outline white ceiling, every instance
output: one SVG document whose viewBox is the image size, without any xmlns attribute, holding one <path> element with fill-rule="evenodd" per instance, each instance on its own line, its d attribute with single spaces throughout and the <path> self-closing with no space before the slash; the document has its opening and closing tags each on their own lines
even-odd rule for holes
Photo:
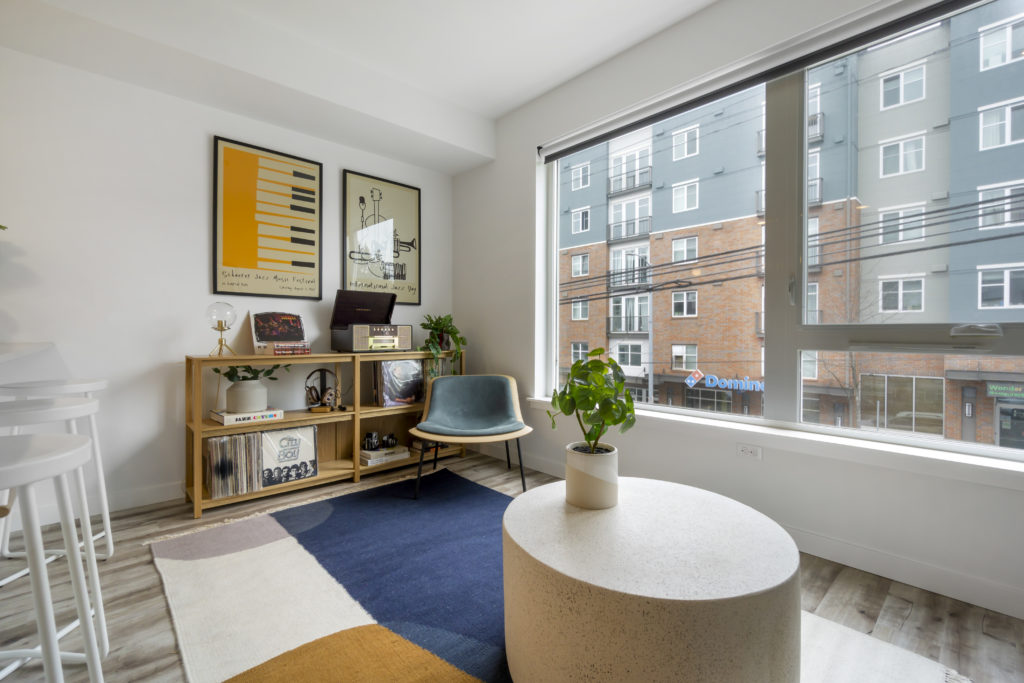
<svg viewBox="0 0 1024 683">
<path fill-rule="evenodd" d="M 709 4 L 712 0 L 379 0 L 368 2 L 319 0 L 221 0 L 241 12 L 333 51 L 342 59 L 354 62 L 412 87 L 431 92 L 443 100 L 489 118 L 497 118 L 554 87 L 638 43 Z"/>
<path fill-rule="evenodd" d="M 337 142 L 453 174 L 494 159 L 495 119 L 707 6 L 715 0 L 462 0 L 165 0 L 1 0 L 0 5 L 0 45 Z"/>
</svg>

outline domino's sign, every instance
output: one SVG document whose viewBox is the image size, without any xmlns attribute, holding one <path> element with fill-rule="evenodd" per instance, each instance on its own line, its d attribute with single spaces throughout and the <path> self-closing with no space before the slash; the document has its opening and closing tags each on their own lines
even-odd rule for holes
<svg viewBox="0 0 1024 683">
<path fill-rule="evenodd" d="M 698 369 L 695 369 L 684 381 L 690 388 L 694 388 L 701 379 L 703 379 L 705 388 L 715 388 L 719 389 L 760 392 L 764 392 L 764 382 L 761 380 L 752 380 L 748 377 L 740 378 L 720 378 L 714 374 L 706 375 Z"/>
</svg>

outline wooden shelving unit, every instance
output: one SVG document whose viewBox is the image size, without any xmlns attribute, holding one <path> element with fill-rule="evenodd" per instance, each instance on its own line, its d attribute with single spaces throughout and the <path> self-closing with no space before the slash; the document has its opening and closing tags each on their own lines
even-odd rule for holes
<svg viewBox="0 0 1024 683">
<path fill-rule="evenodd" d="M 239 356 L 186 356 L 186 421 L 185 486 L 187 498 L 192 502 L 194 517 L 201 518 L 203 510 L 341 480 L 359 481 L 361 475 L 408 465 L 417 461 L 419 456 L 370 467 L 360 467 L 359 458 L 363 430 L 395 433 L 401 443 L 407 443 L 409 423 L 422 413 L 423 403 L 394 407 L 384 407 L 368 404 L 364 386 L 369 383 L 368 368 L 372 370 L 375 362 L 386 360 L 417 359 L 430 362 L 430 352 L 411 351 L 378 353 L 337 353 L 290 356 L 249 355 Z M 286 411 L 283 419 L 263 423 L 226 426 L 206 417 L 213 406 L 204 405 L 204 382 L 210 379 L 212 368 L 239 365 L 265 366 L 275 364 L 323 366 L 332 369 L 340 386 L 343 377 L 352 377 L 352 404 L 343 411 L 315 413 L 302 409 Z M 302 426 L 317 425 L 317 475 L 234 496 L 211 498 L 203 483 L 204 438 Z M 441 455 L 463 454 L 461 446 L 442 449 Z M 460 373 L 465 371 L 464 353 L 460 365 Z M 302 397 L 296 397 L 296 403 L 302 403 Z"/>
</svg>

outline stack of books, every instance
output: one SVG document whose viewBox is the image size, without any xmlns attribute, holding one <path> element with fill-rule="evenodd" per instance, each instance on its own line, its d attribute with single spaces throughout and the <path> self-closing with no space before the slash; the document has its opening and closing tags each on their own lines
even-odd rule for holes
<svg viewBox="0 0 1024 683">
<path fill-rule="evenodd" d="M 291 355 L 311 355 L 310 343 L 307 341 L 298 341 L 296 342 L 272 342 L 267 345 L 272 349 L 272 354 L 276 356 Z"/>
<path fill-rule="evenodd" d="M 360 457 L 360 464 L 364 467 L 370 467 L 394 461 L 406 459 L 410 457 L 410 452 L 408 447 L 404 446 L 397 446 L 389 448 L 373 449 L 374 450 L 362 449 Z"/>
<path fill-rule="evenodd" d="M 210 419 L 225 425 L 232 425 L 246 423 L 253 423 L 274 421 L 283 419 L 285 410 L 268 408 L 267 410 L 255 412 L 237 413 L 231 413 L 221 410 L 214 410 L 209 413 Z"/>
</svg>

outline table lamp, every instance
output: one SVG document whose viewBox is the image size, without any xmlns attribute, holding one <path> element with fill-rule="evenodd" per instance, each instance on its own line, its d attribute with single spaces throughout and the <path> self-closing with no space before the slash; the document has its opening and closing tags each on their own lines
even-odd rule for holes
<svg viewBox="0 0 1024 683">
<path fill-rule="evenodd" d="M 233 306 L 225 302 L 215 302 L 207 307 L 205 315 L 213 330 L 218 331 L 220 335 L 218 340 L 218 344 L 209 355 L 214 356 L 220 356 L 225 355 L 225 349 L 233 355 L 237 355 L 235 351 L 229 346 L 224 338 L 224 332 L 230 329 L 238 317 Z"/>
</svg>

